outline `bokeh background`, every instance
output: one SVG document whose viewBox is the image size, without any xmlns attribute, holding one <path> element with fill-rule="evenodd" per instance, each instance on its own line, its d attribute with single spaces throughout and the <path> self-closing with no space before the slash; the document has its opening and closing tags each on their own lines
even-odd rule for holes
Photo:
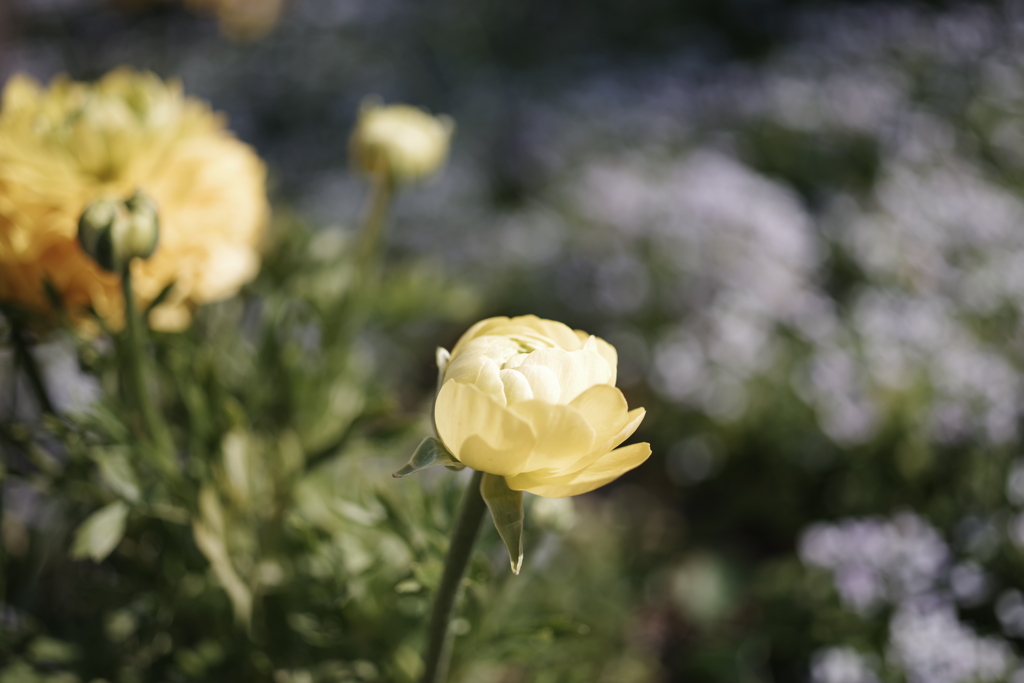
<svg viewBox="0 0 1024 683">
<path fill-rule="evenodd" d="M 363 336 L 360 359 L 387 383 L 397 411 L 413 420 L 429 406 L 434 345 L 450 346 L 471 321 L 489 315 L 538 314 L 601 335 L 620 350 L 620 383 L 631 404 L 649 411 L 637 437 L 652 443 L 652 460 L 615 484 L 566 506 L 537 501 L 526 522 L 532 545 L 522 578 L 503 577 L 501 550 L 488 536 L 493 578 L 461 625 L 456 676 L 467 683 L 571 680 L 602 681 L 879 683 L 1024 683 L 1024 459 L 1020 459 L 1024 344 L 1024 3 L 848 3 L 782 1 L 472 0 L 1 0 L 0 81 L 19 71 L 46 81 L 59 72 L 89 80 L 122 63 L 182 80 L 187 93 L 209 100 L 269 164 L 277 225 L 306 225 L 318 254 L 343 248 L 357 223 L 367 184 L 348 170 L 347 138 L 362 99 L 370 94 L 452 116 L 458 124 L 449 164 L 437 178 L 402 192 L 392 213 L 387 252 L 404 274 L 385 325 Z M 293 594 L 279 598 L 280 647 L 240 645 L 228 611 L 223 632 L 199 635 L 201 617 L 173 642 L 154 605 L 128 601 L 100 618 L 124 680 L 232 680 L 241 659 L 277 683 L 400 679 L 415 669 L 413 647 L 390 642 L 382 613 L 397 608 L 412 633 L 428 604 L 397 550 L 384 572 L 360 548 L 381 546 L 364 504 L 330 524 L 363 524 L 362 545 L 333 530 L 348 586 L 398 597 L 362 621 L 332 622 L 330 596 Z M 111 675 L 90 657 L 79 630 L 91 618 L 31 602 L 28 578 L 10 582 L 0 622 L 1 683 L 67 682 Z M 7 479 L 4 516 L 41 535 L 55 515 L 25 483 Z M 90 400 L 71 353 L 46 351 L 55 387 L 69 406 Z M 360 477 L 385 477 L 408 442 L 381 446 Z M 344 648 L 376 654 L 313 667 Z M 453 505 L 458 491 L 438 477 L 426 479 Z M 268 273 L 288 273 L 288 258 L 268 253 Z M 315 348 L 320 333 L 306 327 L 302 348 Z M 9 522 L 7 546 L 29 533 Z"/>
</svg>

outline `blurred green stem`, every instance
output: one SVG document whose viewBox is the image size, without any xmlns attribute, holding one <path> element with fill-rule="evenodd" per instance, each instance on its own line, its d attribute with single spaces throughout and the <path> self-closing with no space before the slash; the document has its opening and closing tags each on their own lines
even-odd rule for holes
<svg viewBox="0 0 1024 683">
<path fill-rule="evenodd" d="M 130 268 L 126 266 L 122 275 L 122 281 L 125 309 L 124 351 L 126 355 L 124 368 L 127 376 L 124 383 L 127 394 L 126 398 L 138 408 L 146 438 L 156 445 L 159 465 L 167 473 L 174 473 L 172 442 L 168 429 L 155 407 L 146 382 L 146 357 L 144 353 L 145 335 L 139 311 L 134 298 Z"/>
<path fill-rule="evenodd" d="M 381 166 L 371 177 L 371 184 L 353 251 L 352 262 L 352 280 L 345 295 L 338 303 L 338 308 L 334 311 L 332 323 L 326 329 L 324 342 L 332 348 L 348 348 L 363 326 L 380 281 L 383 234 L 390 201 L 394 193 L 394 183 L 386 167 Z"/>
<path fill-rule="evenodd" d="M 365 325 L 379 286 L 382 268 L 383 236 L 389 204 L 394 193 L 394 183 L 386 167 L 381 167 L 371 176 L 371 184 L 353 251 L 352 262 L 352 279 L 344 296 L 340 299 L 325 331 L 324 343 L 331 348 L 348 350 Z"/>
<path fill-rule="evenodd" d="M 7 593 L 7 576 L 8 574 L 6 545 L 3 538 L 4 508 L 4 502 L 5 480 L 7 476 L 6 463 L 0 459 L 0 603 L 9 604 Z"/>
<path fill-rule="evenodd" d="M 25 331 L 17 321 L 11 320 L 11 335 L 15 352 L 18 362 L 25 371 L 42 411 L 51 414 L 56 414 L 53 404 L 49 396 L 38 365 L 32 353 L 27 340 Z"/>
<path fill-rule="evenodd" d="M 425 667 L 421 683 L 442 683 L 446 682 L 452 647 L 452 639 L 449 628 L 452 610 L 478 534 L 486 508 L 480 489 L 483 473 L 475 471 L 461 501 L 442 577 L 435 600 L 429 626 L 428 643 L 424 661 Z"/>
<path fill-rule="evenodd" d="M 370 192 L 360 230 L 358 250 L 358 266 L 364 276 L 368 274 L 367 269 L 377 270 L 376 266 L 379 259 L 379 253 L 382 248 L 381 239 L 389 205 L 394 188 L 391 173 L 383 163 L 372 175 Z"/>
</svg>

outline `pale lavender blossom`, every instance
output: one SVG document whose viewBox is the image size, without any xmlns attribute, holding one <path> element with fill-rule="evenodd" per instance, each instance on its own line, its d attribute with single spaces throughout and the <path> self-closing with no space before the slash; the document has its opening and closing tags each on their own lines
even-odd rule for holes
<svg viewBox="0 0 1024 683">
<path fill-rule="evenodd" d="M 878 683 L 879 679 L 876 673 L 876 668 L 871 658 L 850 647 L 829 647 L 816 651 L 812 657 L 811 670 L 811 683 Z"/>
<path fill-rule="evenodd" d="M 804 532 L 799 545 L 800 556 L 805 564 L 831 570 L 839 597 L 853 610 L 864 614 L 885 603 L 891 604 L 932 591 L 950 563 L 950 549 L 935 529 L 918 516 L 908 512 L 899 514 L 892 519 L 872 518 L 847 520 L 835 524 L 817 523 Z"/>
<path fill-rule="evenodd" d="M 901 606 L 890 623 L 889 660 L 904 672 L 908 683 L 981 683 L 1000 681 L 1019 663 L 1008 643 L 998 638 L 978 635 L 969 627 L 960 622 L 953 606 L 939 602 L 917 601 Z"/>
</svg>

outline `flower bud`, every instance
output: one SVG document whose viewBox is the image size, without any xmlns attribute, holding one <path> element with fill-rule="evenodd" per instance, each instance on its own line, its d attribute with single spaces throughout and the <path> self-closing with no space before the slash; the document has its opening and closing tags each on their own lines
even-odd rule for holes
<svg viewBox="0 0 1024 683">
<path fill-rule="evenodd" d="M 83 250 L 107 271 L 122 273 L 133 258 L 148 258 L 157 246 L 159 235 L 158 211 L 155 203 L 140 191 L 136 191 L 131 197 L 123 201 L 106 198 L 95 201 L 84 210 L 79 221 L 78 238 Z"/>
<path fill-rule="evenodd" d="M 356 127 L 349 142 L 353 167 L 368 176 L 380 172 L 387 172 L 395 182 L 405 183 L 424 178 L 436 172 L 446 159 L 454 124 L 448 116 L 435 117 L 418 108 L 407 105 L 382 106 L 378 104 L 369 104 L 362 107 Z"/>
</svg>

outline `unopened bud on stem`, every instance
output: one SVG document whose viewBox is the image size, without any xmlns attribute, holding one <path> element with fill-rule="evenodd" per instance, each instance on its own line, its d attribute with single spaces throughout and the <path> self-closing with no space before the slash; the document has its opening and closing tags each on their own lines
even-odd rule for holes
<svg viewBox="0 0 1024 683">
<path fill-rule="evenodd" d="M 448 116 L 433 116 L 423 110 L 407 105 L 395 105 L 383 106 L 374 102 L 366 102 L 361 109 L 356 127 L 349 142 L 353 166 L 360 172 L 370 175 L 385 170 L 395 182 L 406 183 L 424 178 L 436 172 L 447 158 L 450 139 L 455 125 Z"/>
<path fill-rule="evenodd" d="M 140 191 L 136 191 L 128 200 L 102 199 L 95 201 L 84 210 L 79 220 L 78 239 L 84 251 L 104 269 L 111 272 L 122 273 L 133 258 L 148 258 L 158 245 L 159 233 L 158 211 L 155 203 Z"/>
</svg>

